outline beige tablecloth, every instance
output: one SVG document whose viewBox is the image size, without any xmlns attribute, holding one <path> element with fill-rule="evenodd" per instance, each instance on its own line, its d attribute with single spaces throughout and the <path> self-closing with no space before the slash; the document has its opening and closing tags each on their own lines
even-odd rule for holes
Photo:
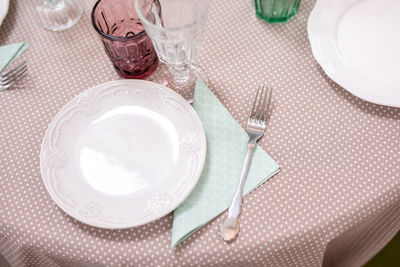
<svg viewBox="0 0 400 267">
<path fill-rule="evenodd" d="M 313 58 L 307 36 L 306 25 L 308 16 L 314 4 L 312 0 L 303 0 L 298 14 L 287 24 L 270 26 L 255 17 L 253 1 L 212 0 L 202 51 L 198 60 L 209 75 L 211 89 L 243 127 L 246 120 L 255 88 L 263 82 L 274 87 L 273 110 L 268 129 L 259 144 L 281 165 L 281 172 L 245 198 L 241 220 L 241 233 L 235 242 L 227 244 L 218 236 L 223 217 L 218 217 L 174 249 L 170 248 L 172 214 L 142 227 L 113 231 L 94 228 L 80 223 L 62 212 L 51 199 L 42 182 L 39 167 L 39 153 L 43 136 L 54 115 L 73 97 L 84 90 L 97 84 L 118 78 L 104 52 L 89 19 L 90 3 L 85 1 L 85 14 L 79 23 L 68 31 L 57 33 L 42 30 L 35 22 L 34 1 L 11 0 L 10 10 L 0 29 L 0 45 L 25 41 L 31 46 L 24 56 L 29 65 L 29 75 L 15 89 L 0 93 L 0 253 L 13 266 L 74 266 L 78 265 L 131 266 L 321 266 L 358 266 L 366 261 L 387 243 L 400 228 L 400 109 L 371 104 L 354 97 L 328 78 Z"/>
</svg>

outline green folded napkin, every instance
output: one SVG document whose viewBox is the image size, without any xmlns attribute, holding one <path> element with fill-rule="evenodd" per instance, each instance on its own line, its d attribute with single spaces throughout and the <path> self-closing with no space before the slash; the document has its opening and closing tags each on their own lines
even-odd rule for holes
<svg viewBox="0 0 400 267">
<path fill-rule="evenodd" d="M 171 247 L 175 246 L 228 208 L 238 184 L 247 148 L 248 137 L 245 131 L 235 120 L 211 91 L 206 86 L 202 81 L 198 80 L 196 86 L 193 106 L 200 118 L 203 124 L 207 139 L 207 155 L 205 165 L 199 181 L 193 191 L 185 201 L 175 210 L 174 215 L 172 232 Z M 253 157 L 244 191 L 244 195 L 249 193 L 279 171 L 279 166 L 263 149 L 257 146 Z"/>
<path fill-rule="evenodd" d="M 0 46 L 0 72 L 1 72 L 5 69 L 24 52 L 28 48 L 28 44 L 21 42 L 22 43 L 17 43 L 8 45 Z"/>
</svg>

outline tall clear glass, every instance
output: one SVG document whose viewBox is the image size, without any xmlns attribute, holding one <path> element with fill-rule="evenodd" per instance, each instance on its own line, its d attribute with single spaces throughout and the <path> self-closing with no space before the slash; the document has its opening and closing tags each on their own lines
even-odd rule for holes
<svg viewBox="0 0 400 267">
<path fill-rule="evenodd" d="M 207 79 L 203 70 L 193 62 L 200 47 L 203 31 L 206 21 L 209 4 L 209 0 L 135 0 L 135 6 L 138 15 L 148 35 L 152 41 L 160 61 L 165 62 L 168 66 L 168 72 L 158 71 L 155 81 L 160 83 L 176 91 L 186 98 L 189 102 L 193 102 L 193 95 L 196 77 L 200 77 L 203 81 L 207 83 Z"/>
<path fill-rule="evenodd" d="M 80 0 L 42 0 L 37 6 L 36 8 L 39 24 L 44 28 L 51 31 L 60 31 L 65 30 L 71 27 L 77 23 L 81 17 L 83 12 L 83 8 L 81 4 Z"/>
</svg>

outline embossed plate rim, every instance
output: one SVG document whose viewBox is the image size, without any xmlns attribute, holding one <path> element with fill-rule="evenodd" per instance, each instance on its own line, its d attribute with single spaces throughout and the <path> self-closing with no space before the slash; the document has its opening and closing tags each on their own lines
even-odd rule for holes
<svg viewBox="0 0 400 267">
<path fill-rule="evenodd" d="M 43 139 L 40 156 L 40 166 L 43 182 L 50 196 L 61 209 L 72 217 L 86 224 L 97 227 L 109 229 L 120 229 L 133 227 L 145 224 L 158 219 L 170 213 L 186 199 L 197 183 L 199 179 L 204 166 L 206 154 L 206 138 L 203 126 L 197 114 L 190 104 L 180 95 L 160 84 L 142 80 L 116 80 L 97 85 L 80 93 L 63 106 L 51 121 Z M 177 183 L 172 185 L 167 191 L 161 191 L 152 197 L 148 198 L 142 211 L 135 213 L 118 216 L 103 214 L 97 203 L 77 201 L 71 194 L 66 193 L 59 189 L 62 179 L 60 173 L 65 168 L 64 163 L 68 164 L 68 155 L 60 147 L 62 140 L 62 128 L 66 125 L 73 128 L 71 121 L 76 120 L 93 116 L 92 112 L 101 112 L 101 106 L 99 111 L 90 99 L 97 98 L 100 103 L 104 97 L 109 101 L 119 94 L 128 94 L 139 101 L 141 105 L 149 105 L 149 109 L 158 110 L 160 102 L 162 108 L 168 110 L 168 116 L 179 114 L 177 119 L 181 123 L 180 130 L 184 135 L 180 140 L 181 153 L 187 157 L 186 165 L 175 168 L 182 171 Z M 50 164 L 49 157 L 53 158 L 54 164 Z M 151 98 L 157 101 L 146 102 Z M 62 159 L 66 158 L 65 163 Z"/>
</svg>

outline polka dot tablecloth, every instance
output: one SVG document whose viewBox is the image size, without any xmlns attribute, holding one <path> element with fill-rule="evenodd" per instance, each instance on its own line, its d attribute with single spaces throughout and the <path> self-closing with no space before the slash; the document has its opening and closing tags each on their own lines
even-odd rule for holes
<svg viewBox="0 0 400 267">
<path fill-rule="evenodd" d="M 122 230 L 104 230 L 82 224 L 62 212 L 51 199 L 42 182 L 39 167 L 39 153 L 43 136 L 54 115 L 73 97 L 88 88 L 100 83 L 118 78 L 103 50 L 102 45 L 92 27 L 89 16 L 93 1 L 85 1 L 85 14 L 77 25 L 65 32 L 55 33 L 42 30 L 35 22 L 35 1 L 11 0 L 9 12 L 0 29 L 0 45 L 25 41 L 31 46 L 23 56 L 29 65 L 29 75 L 14 89 L 0 93 L 0 255 L 12 266 L 322 266 L 358 266 L 364 263 L 388 242 L 400 228 L 400 109 L 371 104 L 351 95 L 327 77 L 313 58 L 307 36 L 306 22 L 315 1 L 303 0 L 297 15 L 286 24 L 272 26 L 256 18 L 253 1 L 212 1 L 201 52 L 197 60 L 209 74 L 210 88 L 241 125 L 245 125 L 254 92 L 259 84 L 267 83 L 274 88 L 272 113 L 268 128 L 259 144 L 282 166 L 279 173 L 244 199 L 240 234 L 237 241 L 227 244 L 219 236 L 219 228 L 225 216 L 219 216 L 175 248 L 170 248 L 172 214 L 144 226 Z"/>
</svg>

